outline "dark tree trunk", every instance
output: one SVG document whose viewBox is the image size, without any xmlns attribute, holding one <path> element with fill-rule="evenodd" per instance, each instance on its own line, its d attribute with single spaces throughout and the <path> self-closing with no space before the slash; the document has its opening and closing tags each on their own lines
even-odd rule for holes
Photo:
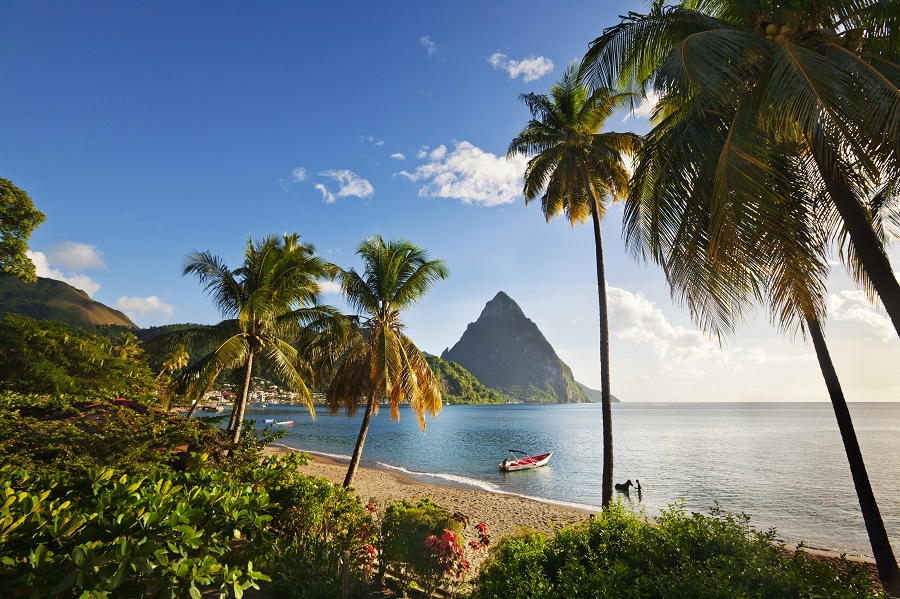
<svg viewBox="0 0 900 599">
<path fill-rule="evenodd" d="M 239 442 L 242 430 L 242 426 L 248 402 L 249 393 L 251 382 L 251 377 L 254 354 L 251 350 L 248 357 L 247 365 L 239 403 L 235 407 L 232 413 L 230 428 L 233 432 L 233 436 L 232 441 L 235 445 Z"/>
<path fill-rule="evenodd" d="M 343 485 L 345 487 L 351 486 L 354 477 L 360 461 L 362 451 L 374 406 L 374 395 L 370 395 L 367 402 L 359 434 Z"/>
<path fill-rule="evenodd" d="M 893 597 L 900 597 L 900 571 L 891 547 L 868 477 L 849 411 L 819 323 L 816 319 L 807 319 L 807 324 L 833 406 L 850 467 L 852 477 L 879 574 L 884 590 Z"/>
<path fill-rule="evenodd" d="M 611 414 L 611 396 L 609 354 L 609 333 L 607 300 L 599 207 L 596 198 L 593 198 L 592 213 L 594 228 L 597 275 L 600 330 L 601 399 L 601 403 L 603 419 L 602 428 L 603 450 L 602 489 L 601 503 L 604 508 L 611 503 L 613 494 L 613 444 Z"/>
<path fill-rule="evenodd" d="M 900 284 L 894 274 L 888 258 L 883 249 L 883 245 L 876 236 L 867 213 L 847 184 L 843 176 L 838 172 L 832 172 L 823 165 L 820 154 L 813 152 L 822 178 L 828 192 L 838 211 L 866 274 L 871 281 L 883 305 L 897 332 L 900 336 Z"/>
</svg>

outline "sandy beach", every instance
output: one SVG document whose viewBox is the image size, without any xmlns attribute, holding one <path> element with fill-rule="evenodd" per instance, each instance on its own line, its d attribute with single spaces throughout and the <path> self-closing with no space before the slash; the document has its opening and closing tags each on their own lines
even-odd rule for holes
<svg viewBox="0 0 900 599">
<path fill-rule="evenodd" d="M 365 500 L 372 500 L 379 510 L 396 501 L 405 499 L 413 501 L 423 498 L 429 498 L 442 507 L 452 512 L 460 512 L 469 517 L 472 523 L 483 522 L 487 525 L 489 534 L 495 540 L 523 529 L 534 529 L 549 533 L 556 529 L 587 519 L 590 515 L 589 511 L 561 505 L 476 489 L 423 483 L 399 473 L 370 468 L 360 467 L 357 471 L 353 486 L 357 493 Z M 325 478 L 337 484 L 342 484 L 348 465 L 326 457 L 313 455 L 314 461 L 301 469 L 304 474 Z M 283 445 L 274 444 L 269 446 L 271 451 L 279 453 L 294 451 Z"/>
<path fill-rule="evenodd" d="M 366 501 L 372 500 L 380 512 L 390 503 L 405 499 L 413 501 L 423 498 L 429 498 L 451 512 L 460 512 L 466 515 L 472 523 L 485 522 L 492 539 L 496 540 L 524 529 L 532 529 L 550 533 L 565 526 L 582 521 L 590 517 L 590 511 L 553 503 L 478 489 L 424 483 L 399 473 L 361 466 L 357 471 L 353 486 L 357 493 Z M 301 470 L 304 474 L 325 478 L 337 484 L 342 483 L 347 470 L 347 464 L 327 457 L 311 454 L 312 461 Z M 877 573 L 873 558 L 865 556 L 846 556 L 852 561 L 860 562 L 868 566 L 871 576 L 877 581 Z M 806 552 L 812 556 L 827 561 L 834 561 L 839 555 L 834 552 L 805 548 Z M 298 450 L 279 444 L 271 444 L 267 449 L 273 453 L 285 453 Z M 476 567 L 486 556 L 480 555 L 474 561 Z"/>
</svg>

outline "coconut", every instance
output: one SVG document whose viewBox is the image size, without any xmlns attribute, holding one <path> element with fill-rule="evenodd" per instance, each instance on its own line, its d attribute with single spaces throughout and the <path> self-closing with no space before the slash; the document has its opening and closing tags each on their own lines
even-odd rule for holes
<svg viewBox="0 0 900 599">
<path fill-rule="evenodd" d="M 774 38 L 774 42 L 777 43 L 782 43 L 787 39 L 785 35 L 781 34 Z"/>
<path fill-rule="evenodd" d="M 767 35 L 771 35 L 773 36 L 777 33 L 779 29 L 777 25 L 773 23 L 769 23 L 765 28 L 765 32 Z"/>
<path fill-rule="evenodd" d="M 779 34 L 783 36 L 787 36 L 793 33 L 793 31 L 790 26 L 785 25 L 787 26 L 782 26 L 780 29 Z"/>
</svg>

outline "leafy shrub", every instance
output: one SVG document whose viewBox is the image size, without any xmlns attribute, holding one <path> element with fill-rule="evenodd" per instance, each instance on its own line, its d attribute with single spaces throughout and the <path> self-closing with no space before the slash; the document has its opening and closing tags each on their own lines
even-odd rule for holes
<svg viewBox="0 0 900 599">
<path fill-rule="evenodd" d="M 35 475 L 6 465 L 0 468 L 0 586 L 3 596 L 28 594 L 35 599 L 46 597 L 143 597 L 152 592 L 159 596 L 200 598 L 200 587 L 230 588 L 236 598 L 268 576 L 255 570 L 249 549 L 267 537 L 266 529 L 272 509 L 266 490 L 237 480 L 224 471 L 203 467 L 184 473 L 156 473 L 149 476 L 119 476 L 111 469 L 92 471 L 84 478 L 64 473 Z"/>
<path fill-rule="evenodd" d="M 561 531 L 551 540 L 539 533 L 503 538 L 482 571 L 475 596 L 480 598 L 537 599 L 584 597 L 722 598 L 727 597 L 780 599 L 789 597 L 874 598 L 883 597 L 860 566 L 843 560 L 838 571 L 800 551 L 788 556 L 775 542 L 775 531 L 758 532 L 749 527 L 749 517 L 724 514 L 714 508 L 709 516 L 685 513 L 683 507 L 671 505 L 654 526 L 628 512 L 620 504 L 606 510 L 596 519 Z"/>
<path fill-rule="evenodd" d="M 400 501 L 388 506 L 381 523 L 380 553 L 379 558 L 382 577 L 387 567 L 400 580 L 402 586 L 407 587 L 413 583 L 425 590 L 428 597 L 444 578 L 444 569 L 435 563 L 434 552 L 426 550 L 426 541 L 431 537 L 443 537 L 446 530 L 453 534 L 453 542 L 460 548 L 464 548 L 463 523 L 449 512 L 426 497 L 414 505 L 407 501 Z"/>
<path fill-rule="evenodd" d="M 350 551 L 353 588 L 353 596 L 359 596 L 366 580 L 373 560 L 377 533 L 370 511 L 363 506 L 360 497 L 350 489 L 335 485 L 325 479 L 301 476 L 294 465 L 293 473 L 276 481 L 267 481 L 266 485 L 272 499 L 281 506 L 270 526 L 277 535 L 266 561 L 269 570 L 275 573 L 273 583 L 283 597 L 329 598 L 341 596 L 342 583 L 339 566 L 345 551 Z M 281 460 L 295 458 L 287 456 Z"/>
</svg>

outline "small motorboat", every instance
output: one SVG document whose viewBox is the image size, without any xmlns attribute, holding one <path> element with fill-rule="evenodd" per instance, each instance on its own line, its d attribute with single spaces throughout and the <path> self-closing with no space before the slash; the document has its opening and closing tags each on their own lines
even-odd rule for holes
<svg viewBox="0 0 900 599">
<path fill-rule="evenodd" d="M 264 419 L 263 422 L 267 424 L 273 424 L 275 423 L 275 419 L 273 418 L 269 419 Z"/>
<path fill-rule="evenodd" d="M 499 464 L 499 470 L 508 472 L 527 469 L 531 469 L 546 465 L 553 453 L 551 452 L 534 456 L 520 450 L 510 449 L 509 452 L 511 456 Z"/>
<path fill-rule="evenodd" d="M 285 421 L 275 421 L 274 424 L 279 425 L 293 426 L 295 421 L 291 420 L 287 420 Z"/>
</svg>

